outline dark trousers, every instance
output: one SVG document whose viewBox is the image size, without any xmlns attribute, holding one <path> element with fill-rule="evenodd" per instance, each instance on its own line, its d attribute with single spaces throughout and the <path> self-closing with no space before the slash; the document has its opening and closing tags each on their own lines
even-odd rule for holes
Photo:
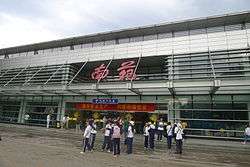
<svg viewBox="0 0 250 167">
<path fill-rule="evenodd" d="M 110 142 L 110 151 L 113 151 L 114 145 L 114 141 L 111 137 Z"/>
<path fill-rule="evenodd" d="M 125 130 L 124 135 L 124 145 L 128 144 L 127 143 L 127 132 Z"/>
<path fill-rule="evenodd" d="M 149 136 L 144 136 L 144 147 L 147 148 L 148 148 L 148 142 Z"/>
<path fill-rule="evenodd" d="M 172 141 L 172 136 L 167 136 L 167 141 L 168 149 L 171 149 Z"/>
<path fill-rule="evenodd" d="M 110 136 L 105 136 L 104 139 L 103 146 L 102 144 L 102 149 L 106 149 L 104 148 L 108 149 L 106 150 L 110 149 L 110 141 L 111 143 L 110 139 L 111 140 Z"/>
<path fill-rule="evenodd" d="M 89 138 L 85 138 L 84 143 L 84 150 L 83 150 L 85 153 L 86 149 L 87 148 L 90 152 L 91 148 L 89 141 Z"/>
<path fill-rule="evenodd" d="M 162 140 L 163 132 L 163 130 L 158 130 L 158 134 L 157 138 L 158 142 L 160 140 Z"/>
<path fill-rule="evenodd" d="M 94 147 L 95 140 L 96 136 L 96 134 L 91 134 L 91 149 L 95 148 Z"/>
<path fill-rule="evenodd" d="M 154 149 L 154 134 L 150 134 L 149 137 L 149 144 L 151 149 Z"/>
<path fill-rule="evenodd" d="M 132 154 L 133 140 L 133 138 L 127 138 L 127 154 Z"/>
<path fill-rule="evenodd" d="M 182 154 L 182 146 L 183 144 L 181 138 L 180 140 L 176 140 L 176 153 L 178 154 Z"/>
<path fill-rule="evenodd" d="M 117 155 L 118 154 L 119 156 L 120 152 L 120 138 L 114 138 L 113 141 L 113 151 L 114 155 Z"/>
</svg>

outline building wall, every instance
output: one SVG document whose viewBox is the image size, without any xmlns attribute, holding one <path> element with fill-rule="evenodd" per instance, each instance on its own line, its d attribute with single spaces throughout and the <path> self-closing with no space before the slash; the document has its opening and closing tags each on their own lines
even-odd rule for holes
<svg viewBox="0 0 250 167">
<path fill-rule="evenodd" d="M 66 47 L 43 50 L 36 51 L 36 55 L 34 52 L 20 53 L 12 55 L 8 55 L 9 59 L 5 59 L 1 55 L 0 63 L 0 67 L 4 69 L 8 68 L 23 67 L 30 65 L 31 66 L 35 66 L 61 64 L 68 64 L 87 61 L 99 61 L 111 59 L 121 59 L 143 56 L 151 56 L 164 55 L 179 54 L 201 52 L 207 52 L 209 47 L 209 51 L 222 50 L 228 50 L 233 49 L 246 48 L 249 46 L 250 36 L 250 22 L 245 24 L 231 25 L 229 26 L 213 27 L 205 29 L 200 29 L 194 30 L 151 35 L 149 36 L 133 37 L 125 39 L 118 39 L 111 41 L 107 41 L 73 46 L 74 50 L 70 46 Z"/>
</svg>

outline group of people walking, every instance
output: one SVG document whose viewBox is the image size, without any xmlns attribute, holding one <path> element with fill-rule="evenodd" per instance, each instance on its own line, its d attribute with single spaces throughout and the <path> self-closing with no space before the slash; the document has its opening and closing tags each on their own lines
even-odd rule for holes
<svg viewBox="0 0 250 167">
<path fill-rule="evenodd" d="M 104 137 L 102 147 L 102 151 L 113 152 L 113 154 L 116 158 L 120 154 L 121 150 L 120 151 L 121 140 L 124 139 L 124 143 L 127 147 L 126 152 L 128 154 L 132 154 L 133 150 L 133 145 L 135 129 L 134 126 L 134 121 L 124 121 L 118 117 L 119 118 L 113 119 L 108 119 L 105 123 L 102 130 Z M 166 126 L 163 122 L 161 118 L 159 122 L 158 120 L 156 127 L 153 122 L 149 122 L 145 124 L 144 131 L 144 148 L 147 149 L 154 150 L 155 146 L 155 136 L 157 133 L 157 140 L 162 141 L 163 136 L 167 138 L 168 149 L 171 149 L 172 143 L 172 139 L 174 138 L 176 142 L 176 153 L 181 154 L 182 152 L 183 129 L 181 123 L 176 123 L 171 125 L 170 121 Z M 86 127 L 83 134 L 83 150 L 81 151 L 82 155 L 86 150 L 91 151 L 94 149 L 94 145 L 97 131 L 96 130 L 96 125 L 93 119 L 88 119 Z"/>
</svg>

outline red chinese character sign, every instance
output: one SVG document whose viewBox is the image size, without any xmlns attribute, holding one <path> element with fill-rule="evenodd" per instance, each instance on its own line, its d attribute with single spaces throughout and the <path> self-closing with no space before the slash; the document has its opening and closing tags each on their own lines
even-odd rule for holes
<svg viewBox="0 0 250 167">
<path fill-rule="evenodd" d="M 99 67 L 95 68 L 91 75 L 91 77 L 92 79 L 100 81 L 101 80 L 105 78 L 106 78 L 109 73 L 109 70 L 107 69 L 105 64 L 100 65 Z"/>
<path fill-rule="evenodd" d="M 117 69 L 117 70 L 119 73 L 119 80 L 132 80 L 136 79 L 135 69 L 133 68 L 137 67 L 135 65 L 135 61 L 126 61 L 122 63 L 120 67 L 120 68 Z"/>
</svg>

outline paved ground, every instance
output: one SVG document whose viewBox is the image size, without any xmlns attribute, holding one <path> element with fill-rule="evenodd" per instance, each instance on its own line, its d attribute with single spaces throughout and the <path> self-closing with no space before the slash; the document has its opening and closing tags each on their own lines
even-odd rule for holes
<svg viewBox="0 0 250 167">
<path fill-rule="evenodd" d="M 46 130 L 45 128 L 37 127 L 30 127 L 15 125 L 0 124 L 0 134 L 3 140 L 0 143 L 0 167 L 70 167 L 86 166 L 93 167 L 108 167 L 112 166 L 117 167 L 131 167 L 129 166 L 138 167 L 144 166 L 142 167 L 152 166 L 156 167 L 161 166 L 184 167 L 195 166 L 199 167 L 216 166 L 250 166 L 250 144 L 246 145 L 241 145 L 240 142 L 226 141 L 211 140 L 189 139 L 185 141 L 184 153 L 180 157 L 180 155 L 173 154 L 174 150 L 167 151 L 166 147 L 166 142 L 156 143 L 156 150 L 153 152 L 147 151 L 142 148 L 142 136 L 138 135 L 135 140 L 134 153 L 133 155 L 126 155 L 124 146 L 122 146 L 123 153 L 119 157 L 115 158 L 109 153 L 100 151 L 102 137 L 100 134 L 97 138 L 96 150 L 83 155 L 78 153 L 81 151 L 81 135 L 70 131 L 52 129 Z"/>
</svg>

